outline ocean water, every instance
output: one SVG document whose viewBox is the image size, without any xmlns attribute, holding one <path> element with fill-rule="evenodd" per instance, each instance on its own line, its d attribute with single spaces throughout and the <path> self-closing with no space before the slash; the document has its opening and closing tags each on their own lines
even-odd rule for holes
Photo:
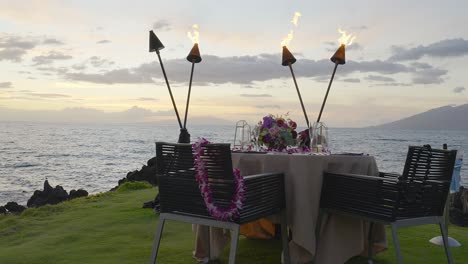
<svg viewBox="0 0 468 264">
<path fill-rule="evenodd" d="M 0 122 L 0 206 L 11 200 L 24 205 L 34 191 L 42 188 L 44 180 L 48 179 L 51 186 L 60 185 L 67 190 L 82 188 L 91 193 L 104 192 L 117 185 L 118 180 L 124 178 L 129 171 L 140 169 L 147 161 L 155 155 L 155 141 L 177 142 L 179 132 L 177 127 L 146 124 L 56 124 L 12 122 Z M 464 150 L 466 159 L 468 159 L 468 131 L 419 131 L 329 128 L 330 145 L 332 152 L 351 152 L 366 153 L 375 157 L 381 171 L 402 173 L 408 145 L 430 144 L 434 147 L 442 147 L 442 143 L 447 143 L 449 148 L 454 147 Z M 233 142 L 235 125 L 230 126 L 198 126 L 188 127 L 193 140 L 202 136 L 213 142 Z M 468 166 L 462 166 L 462 181 L 468 185 Z"/>
</svg>

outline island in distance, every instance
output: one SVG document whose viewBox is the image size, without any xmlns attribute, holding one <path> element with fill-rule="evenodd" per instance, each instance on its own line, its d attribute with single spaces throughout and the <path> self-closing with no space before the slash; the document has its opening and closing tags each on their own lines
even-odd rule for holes
<svg viewBox="0 0 468 264">
<path fill-rule="evenodd" d="M 433 109 L 396 121 L 380 125 L 369 127 L 367 128 L 388 129 L 397 129 L 420 130 L 468 130 L 468 104 L 457 106 L 445 106 Z"/>
</svg>

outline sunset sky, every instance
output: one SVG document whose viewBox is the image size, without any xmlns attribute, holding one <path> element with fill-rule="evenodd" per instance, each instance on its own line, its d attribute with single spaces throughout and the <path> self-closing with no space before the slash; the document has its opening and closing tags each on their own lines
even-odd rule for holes
<svg viewBox="0 0 468 264">
<path fill-rule="evenodd" d="M 246 1 L 183 0 L 169 1 L 110 1 L 104 0 L 16 1 L 0 0 L 0 121 L 134 122 L 177 123 L 156 54 L 148 52 L 148 31 L 153 29 L 165 46 L 161 53 L 179 110 L 184 113 L 191 65 L 185 58 L 193 45 L 187 34 L 195 23 L 199 25 L 200 39 L 199 47 L 203 60 L 195 68 L 188 124 L 211 123 L 231 124 L 242 118 L 253 124 L 267 114 L 289 115 L 301 125 L 305 123 L 289 68 L 281 65 L 281 41 L 293 29 L 295 36 L 288 47 L 298 60 L 293 66 L 310 120 L 316 120 L 334 65 L 328 60 L 339 46 L 338 27 L 358 37 L 346 50 L 347 63 L 338 67 L 322 120 L 334 127 L 359 127 L 389 122 L 437 107 L 468 103 L 468 1 L 461 0 L 435 1 L 385 1 L 381 0 L 353 1 L 282 1 L 278 0 Z M 290 22 L 295 12 L 301 12 L 297 27 Z"/>
</svg>

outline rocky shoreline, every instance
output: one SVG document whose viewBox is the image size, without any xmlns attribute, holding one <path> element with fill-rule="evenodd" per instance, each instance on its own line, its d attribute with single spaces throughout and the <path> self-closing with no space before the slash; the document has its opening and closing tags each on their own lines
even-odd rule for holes
<svg viewBox="0 0 468 264">
<path fill-rule="evenodd" d="M 35 208 L 49 204 L 57 204 L 67 200 L 71 200 L 76 198 L 88 196 L 88 192 L 83 189 L 72 190 L 68 193 L 62 186 L 58 185 L 55 188 L 50 185 L 47 178 L 44 183 L 43 190 L 36 190 L 28 200 L 26 206 L 18 204 L 17 202 L 9 202 L 3 206 L 0 206 L 0 214 L 19 214 L 28 208 Z M 127 173 L 127 176 L 118 181 L 118 185 L 111 189 L 110 191 L 116 190 L 120 185 L 126 182 L 145 181 L 155 186 L 157 185 L 156 170 L 156 156 L 147 161 L 147 165 L 143 165 L 141 169 L 133 171 Z"/>
</svg>

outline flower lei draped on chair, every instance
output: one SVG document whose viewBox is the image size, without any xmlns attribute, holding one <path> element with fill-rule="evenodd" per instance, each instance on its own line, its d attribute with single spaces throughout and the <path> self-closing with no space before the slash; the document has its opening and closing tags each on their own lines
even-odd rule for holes
<svg viewBox="0 0 468 264">
<path fill-rule="evenodd" d="M 245 182 L 238 169 L 234 169 L 233 172 L 235 183 L 235 192 L 231 200 L 231 203 L 229 207 L 225 209 L 216 206 L 213 199 L 213 193 L 210 186 L 206 169 L 206 163 L 203 157 L 204 153 L 203 146 L 210 143 L 206 138 L 201 138 L 191 146 L 194 153 L 194 165 L 196 173 L 195 177 L 197 181 L 203 198 L 208 211 L 210 215 L 218 220 L 225 221 L 235 219 L 239 217 L 239 210 L 242 209 L 245 190 Z"/>
</svg>

